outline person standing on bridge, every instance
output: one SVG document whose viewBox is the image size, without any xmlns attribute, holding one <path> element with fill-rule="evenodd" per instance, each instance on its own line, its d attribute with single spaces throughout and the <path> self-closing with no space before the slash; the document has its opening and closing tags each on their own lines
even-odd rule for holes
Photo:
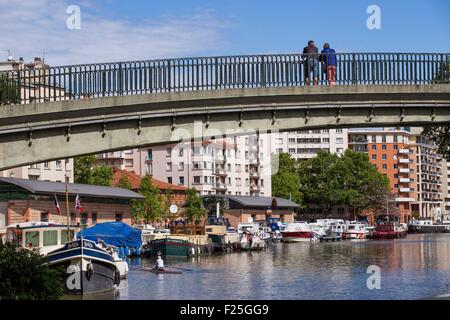
<svg viewBox="0 0 450 320">
<path fill-rule="evenodd" d="M 313 73 L 314 85 L 318 85 L 318 72 L 319 64 L 318 62 L 319 58 L 318 49 L 315 45 L 314 41 L 310 40 L 307 47 L 304 47 L 302 56 L 304 60 L 305 65 L 304 65 L 306 85 L 310 86 L 310 77 L 311 73 Z"/>
<path fill-rule="evenodd" d="M 320 60 L 323 62 L 324 66 L 324 71 L 326 71 L 328 84 L 332 85 L 336 85 L 336 70 L 337 60 L 335 50 L 330 48 L 330 47 L 329 43 L 325 43 L 321 52 Z"/>
</svg>

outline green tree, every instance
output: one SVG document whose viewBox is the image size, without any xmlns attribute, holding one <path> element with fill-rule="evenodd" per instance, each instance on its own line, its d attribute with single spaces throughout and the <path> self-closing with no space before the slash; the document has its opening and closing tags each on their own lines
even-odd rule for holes
<svg viewBox="0 0 450 320">
<path fill-rule="evenodd" d="M 11 78 L 13 76 L 9 74 L 0 74 L 0 105 L 11 104 L 16 104 L 20 103 L 20 85 L 18 82 Z"/>
<path fill-rule="evenodd" d="M 133 189 L 132 188 L 132 186 L 127 176 L 122 176 L 119 181 L 117 185 L 117 187 L 122 188 L 129 190 Z"/>
<path fill-rule="evenodd" d="M 159 188 L 153 186 L 151 176 L 145 176 L 141 181 L 139 192 L 144 198 L 143 200 L 133 201 L 132 200 L 131 211 L 133 218 L 140 218 L 144 220 L 146 224 L 157 220 L 162 218 L 163 214 L 164 206 L 164 198 L 161 194 Z"/>
<path fill-rule="evenodd" d="M 426 138 L 430 140 L 437 145 L 437 153 L 441 154 L 444 157 L 450 162 L 450 126 L 429 126 L 424 128 L 422 135 Z"/>
<path fill-rule="evenodd" d="M 93 170 L 96 159 L 95 155 L 90 155 L 88 156 L 83 156 L 74 158 L 74 181 L 77 183 L 85 184 L 89 184 L 91 183 L 91 179 L 92 171 Z"/>
<path fill-rule="evenodd" d="M 307 203 L 313 203 L 320 206 L 327 214 L 333 206 L 339 204 L 344 203 L 345 197 L 345 193 L 342 188 L 341 181 L 341 176 L 342 174 L 337 166 L 338 156 L 322 150 L 318 152 L 316 157 L 300 162 L 299 169 L 300 192 L 303 194 L 304 202 Z"/>
<path fill-rule="evenodd" d="M 10 243 L 0 244 L 0 300 L 58 300 L 63 293 L 63 283 L 58 269 L 50 269 L 46 264 L 46 259 L 34 252 L 27 250 L 18 248 L 17 245 Z"/>
<path fill-rule="evenodd" d="M 101 165 L 103 166 L 95 167 L 91 172 L 91 176 L 89 180 L 89 184 L 103 186 L 111 186 L 113 175 L 113 169 L 110 167 L 105 166 Z"/>
<path fill-rule="evenodd" d="M 302 195 L 300 191 L 300 181 L 298 173 L 298 164 L 296 160 L 286 153 L 281 153 L 272 155 L 272 160 L 273 168 L 272 172 L 276 172 L 272 177 L 272 193 L 274 196 L 289 199 L 301 205 L 302 199 Z"/>
<path fill-rule="evenodd" d="M 202 199 L 197 193 L 197 191 L 193 188 L 191 188 L 186 191 L 187 194 L 185 203 L 184 208 L 186 220 L 191 222 L 200 220 L 205 214 L 205 209 L 203 208 Z"/>
</svg>

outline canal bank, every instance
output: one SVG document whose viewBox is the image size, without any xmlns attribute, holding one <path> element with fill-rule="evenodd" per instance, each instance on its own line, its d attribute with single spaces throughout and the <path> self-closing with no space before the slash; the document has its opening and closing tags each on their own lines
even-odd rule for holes
<svg viewBox="0 0 450 320">
<path fill-rule="evenodd" d="M 82 299 L 122 299 L 126 300 L 205 299 L 282 299 L 287 300 L 310 299 L 426 299 L 450 292 L 450 234 L 418 234 L 409 236 L 405 239 L 379 241 L 311 243 L 274 243 L 266 251 L 223 254 L 185 259 L 167 259 L 165 264 L 182 269 L 182 274 L 159 275 L 144 271 L 141 267 L 149 267 L 153 265 L 153 260 L 145 258 L 134 258 L 130 260 L 130 271 L 127 280 L 122 281 L 118 289 L 109 295 L 84 297 Z M 379 266 L 381 289 L 367 289 L 367 281 L 373 273 L 367 273 L 369 266 Z"/>
</svg>

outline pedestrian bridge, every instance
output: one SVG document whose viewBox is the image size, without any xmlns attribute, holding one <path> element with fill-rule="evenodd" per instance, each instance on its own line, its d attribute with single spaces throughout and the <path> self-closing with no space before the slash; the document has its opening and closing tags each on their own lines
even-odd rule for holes
<svg viewBox="0 0 450 320">
<path fill-rule="evenodd" d="M 165 143 L 185 137 L 196 138 L 261 131 L 280 131 L 316 128 L 436 125 L 450 123 L 450 95 L 449 70 L 450 54 L 380 53 L 337 53 L 337 86 L 328 85 L 323 63 L 319 63 L 319 86 L 305 86 L 305 66 L 310 58 L 297 54 L 192 58 L 80 65 L 16 70 L 0 73 L 0 170 L 49 160 Z"/>
</svg>

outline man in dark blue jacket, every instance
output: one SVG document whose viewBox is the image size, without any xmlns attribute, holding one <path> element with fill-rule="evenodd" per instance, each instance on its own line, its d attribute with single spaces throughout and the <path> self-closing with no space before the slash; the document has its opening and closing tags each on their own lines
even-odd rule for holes
<svg viewBox="0 0 450 320">
<path fill-rule="evenodd" d="M 328 83 L 331 85 L 336 85 L 336 73 L 337 59 L 336 54 L 334 49 L 331 49 L 328 43 L 324 43 L 324 48 L 321 52 L 321 60 L 324 64 L 324 70 L 326 70 Z"/>
</svg>

